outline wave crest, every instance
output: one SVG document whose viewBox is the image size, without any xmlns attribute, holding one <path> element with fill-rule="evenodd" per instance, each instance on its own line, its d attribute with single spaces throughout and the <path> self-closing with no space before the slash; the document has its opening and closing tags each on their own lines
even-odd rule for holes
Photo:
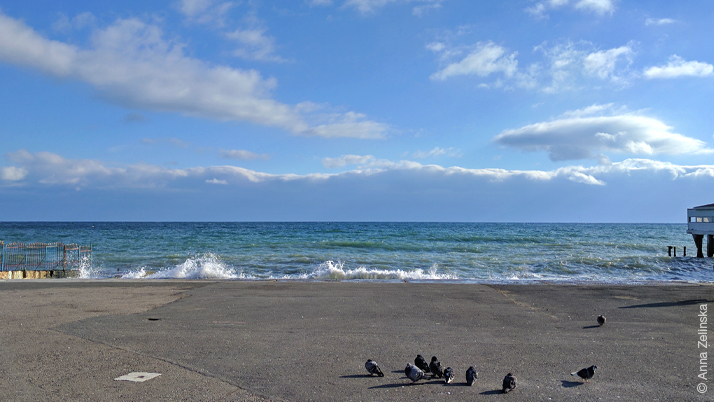
<svg viewBox="0 0 714 402">
<path fill-rule="evenodd" d="M 458 279 L 456 275 L 445 273 L 438 273 L 438 267 L 435 263 L 429 270 L 416 269 L 412 271 L 407 271 L 398 269 L 394 270 L 371 269 L 364 267 L 360 267 L 353 269 L 346 269 L 343 262 L 335 262 L 331 260 L 323 263 L 312 273 L 303 275 L 300 279 L 319 280 L 453 280 Z"/>
<path fill-rule="evenodd" d="M 156 272 L 148 271 L 143 267 L 136 271 L 129 272 L 121 276 L 124 279 L 250 279 L 241 274 L 237 274 L 233 269 L 229 267 L 217 256 L 211 253 L 207 253 L 196 257 L 192 257 L 187 259 L 182 263 L 174 267 L 161 270 Z"/>
</svg>

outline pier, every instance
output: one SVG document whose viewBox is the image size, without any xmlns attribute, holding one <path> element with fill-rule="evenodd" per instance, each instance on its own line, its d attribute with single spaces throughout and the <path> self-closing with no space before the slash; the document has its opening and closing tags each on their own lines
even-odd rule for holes
<svg viewBox="0 0 714 402">
<path fill-rule="evenodd" d="M 83 262 L 87 262 L 91 257 L 92 247 L 74 244 L 54 243 L 19 243 L 15 242 L 6 244 L 0 240 L 0 279 L 37 279 L 52 278 L 75 277 L 79 275 L 79 270 Z"/>
<path fill-rule="evenodd" d="M 704 258 L 703 249 L 703 239 L 705 235 L 707 239 L 706 255 L 710 258 L 714 256 L 714 204 L 709 204 L 687 209 L 688 225 L 687 233 L 692 234 L 697 250 L 697 258 Z"/>
</svg>

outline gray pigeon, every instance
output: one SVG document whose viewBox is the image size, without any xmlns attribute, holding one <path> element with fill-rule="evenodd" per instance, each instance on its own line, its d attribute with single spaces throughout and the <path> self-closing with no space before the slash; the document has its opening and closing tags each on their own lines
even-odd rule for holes
<svg viewBox="0 0 714 402">
<path fill-rule="evenodd" d="M 571 373 L 572 376 L 577 376 L 581 378 L 586 382 L 590 382 L 588 380 L 594 376 L 594 373 L 597 368 L 598 367 L 594 365 L 589 367 L 580 370 L 576 372 Z"/>
<path fill-rule="evenodd" d="M 606 319 L 603 315 L 599 315 L 597 318 L 597 324 L 598 322 L 599 326 L 603 326 L 605 324 L 606 320 Z"/>
<path fill-rule="evenodd" d="M 416 382 L 424 377 L 424 372 L 416 366 L 411 364 L 412 363 L 408 363 L 404 370 L 405 374 L 412 382 Z"/>
<path fill-rule="evenodd" d="M 502 390 L 503 393 L 507 393 L 510 391 L 514 390 L 516 387 L 516 379 L 513 375 L 512 373 L 508 373 L 503 379 Z"/>
<path fill-rule="evenodd" d="M 443 377 L 443 372 L 439 361 L 436 356 L 433 356 L 429 365 L 429 368 L 432 375 L 432 377 L 436 377 L 441 378 Z"/>
<path fill-rule="evenodd" d="M 430 373 L 429 365 L 426 361 L 424 357 L 422 355 L 418 354 L 414 361 L 414 365 L 415 365 L 419 368 L 425 373 Z"/>
<path fill-rule="evenodd" d="M 365 367 L 367 371 L 368 371 L 370 375 L 375 375 L 375 374 L 381 377 L 385 377 L 378 365 L 376 361 L 370 359 L 365 363 Z"/>
<path fill-rule="evenodd" d="M 473 385 L 474 381 L 478 378 L 478 374 L 473 366 L 471 366 L 467 369 L 466 374 L 466 380 L 468 385 L 471 386 Z"/>
<path fill-rule="evenodd" d="M 452 368 L 451 367 L 447 367 L 443 372 L 444 378 L 445 383 L 451 383 L 454 379 L 454 372 Z"/>
</svg>

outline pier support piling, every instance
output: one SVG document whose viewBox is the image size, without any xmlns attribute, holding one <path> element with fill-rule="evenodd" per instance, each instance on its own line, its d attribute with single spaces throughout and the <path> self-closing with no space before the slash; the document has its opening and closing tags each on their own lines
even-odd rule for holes
<svg viewBox="0 0 714 402">
<path fill-rule="evenodd" d="M 708 234 L 707 237 L 707 257 L 711 258 L 712 257 L 714 256 L 714 235 Z"/>
<path fill-rule="evenodd" d="M 703 235 L 693 234 L 692 235 L 697 249 L 697 253 L 696 257 L 699 258 L 703 258 L 702 245 L 703 239 Z"/>
</svg>

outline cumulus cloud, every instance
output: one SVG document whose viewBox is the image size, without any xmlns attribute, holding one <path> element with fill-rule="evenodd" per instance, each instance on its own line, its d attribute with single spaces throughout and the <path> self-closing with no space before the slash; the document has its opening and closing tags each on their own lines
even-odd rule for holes
<svg viewBox="0 0 714 402">
<path fill-rule="evenodd" d="M 441 81 L 454 76 L 474 75 L 485 77 L 495 73 L 501 73 L 507 77 L 513 76 L 517 69 L 518 63 L 515 59 L 517 52 L 508 54 L 506 49 L 491 42 L 479 43 L 464 57 L 460 60 L 450 63 L 445 67 L 439 71 L 431 75 L 431 79 Z M 445 45 L 438 43 L 432 43 L 427 46 L 427 48 L 438 53 L 446 52 Z M 442 55 L 442 58 L 448 58 L 453 55 L 458 53 L 449 52 Z"/>
<path fill-rule="evenodd" d="M 654 118 L 637 114 L 620 114 L 593 116 L 589 114 L 604 111 L 602 107 L 596 105 L 587 110 L 570 112 L 556 120 L 528 125 L 517 129 L 505 130 L 493 139 L 496 143 L 516 148 L 527 152 L 542 151 L 547 152 L 551 160 L 599 159 L 601 152 L 613 152 L 638 155 L 673 154 L 693 154 L 712 153 L 714 150 L 707 148 L 705 142 L 673 132 L 671 127 Z"/>
<path fill-rule="evenodd" d="M 539 2 L 532 6 L 525 9 L 526 12 L 537 18 L 547 18 L 548 16 L 547 11 L 556 10 L 567 7 L 571 7 L 577 10 L 594 13 L 600 15 L 613 14 L 615 9 L 615 0 L 578 0 L 574 1 L 566 0 L 549 0 Z"/>
<path fill-rule="evenodd" d="M 278 84 L 274 78 L 263 78 L 258 71 L 237 69 L 224 66 L 215 66 L 185 55 L 180 44 L 164 40 L 162 30 L 137 19 L 120 20 L 103 30 L 97 30 L 92 37 L 92 48 L 84 49 L 67 43 L 46 39 L 22 22 L 0 13 L 0 61 L 34 69 L 56 78 L 76 80 L 90 84 L 105 98 L 128 107 L 178 113 L 199 117 L 226 121 L 235 120 L 285 129 L 298 135 L 325 136 L 355 136 L 361 138 L 382 138 L 386 131 L 386 126 L 368 119 L 362 114 L 349 112 L 331 117 L 335 125 L 323 124 L 311 127 L 296 107 L 284 104 L 272 99 L 271 92 Z"/>
<path fill-rule="evenodd" d="M 294 174 L 270 174 L 233 166 L 196 167 L 181 169 L 145 164 L 111 167 L 103 162 L 95 160 L 73 160 L 48 152 L 29 153 L 23 149 L 8 155 L 14 166 L 0 168 L 0 177 L 7 185 L 44 186 L 67 186 L 74 189 L 115 189 L 122 188 L 147 189 L 168 187 L 173 188 L 193 189 L 202 184 L 217 184 L 229 187 L 248 183 L 327 182 L 346 179 L 362 181 L 364 185 L 381 182 L 379 176 L 409 175 L 415 180 L 437 181 L 458 178 L 481 181 L 485 183 L 500 183 L 512 180 L 525 180 L 536 183 L 544 183 L 561 180 L 592 186 L 607 186 L 607 179 L 623 178 L 635 172 L 665 173 L 671 179 L 690 177 L 694 178 L 701 177 L 714 178 L 714 165 L 701 165 L 685 166 L 648 159 L 627 159 L 621 162 L 589 167 L 570 166 L 549 170 L 512 170 L 493 168 L 470 169 L 456 166 L 446 167 L 431 164 L 427 165 L 412 161 L 399 161 L 377 160 L 373 156 L 345 155 L 338 158 L 325 158 L 322 163 L 329 168 L 341 167 L 349 165 L 361 165 L 356 169 L 334 174 L 314 173 L 300 175 Z M 453 191 L 460 192 L 463 188 L 456 186 Z"/>
<path fill-rule="evenodd" d="M 695 61 L 687 61 L 676 55 L 674 55 L 669 58 L 668 64 L 664 66 L 655 66 L 645 69 L 644 74 L 645 78 L 650 79 L 667 79 L 683 77 L 704 77 L 711 76 L 714 72 L 714 66 L 711 64 Z"/>
<path fill-rule="evenodd" d="M 219 151 L 219 158 L 229 159 L 244 160 L 246 161 L 259 159 L 266 160 L 270 159 L 270 156 L 267 154 L 258 154 L 245 150 L 225 150 L 223 149 Z"/>
<path fill-rule="evenodd" d="M 0 180 L 7 181 L 18 181 L 22 180 L 27 176 L 28 172 L 26 169 L 13 166 L 8 167 L 0 167 Z"/>
</svg>

